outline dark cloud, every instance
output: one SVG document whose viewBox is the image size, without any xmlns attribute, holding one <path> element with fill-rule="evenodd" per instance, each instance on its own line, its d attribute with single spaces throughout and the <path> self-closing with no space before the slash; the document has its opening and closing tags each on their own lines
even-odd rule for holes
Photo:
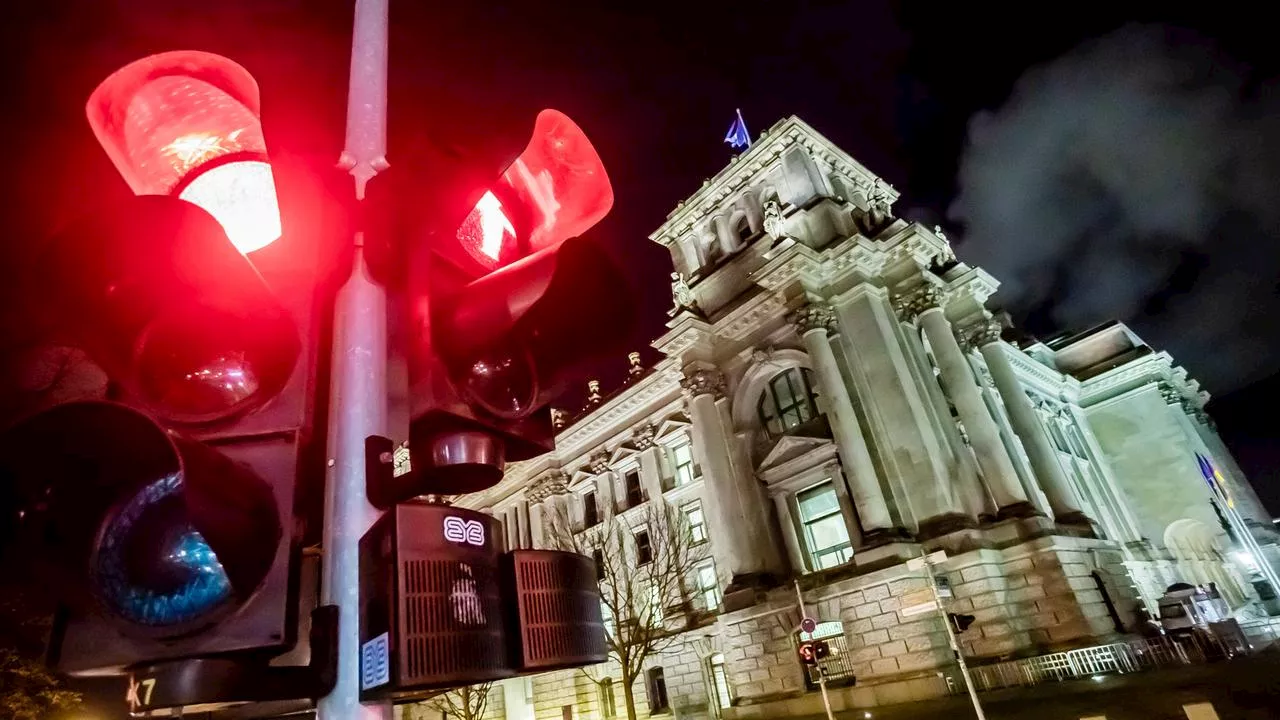
<svg viewBox="0 0 1280 720">
<path fill-rule="evenodd" d="M 967 226 L 961 257 L 986 268 L 1005 283 L 998 298 L 1034 326 L 1083 328 L 1116 316 L 1129 322 L 1148 342 L 1170 351 L 1213 391 L 1225 391 L 1274 372 L 1280 307 L 1275 285 L 1280 268 L 1280 210 L 1273 202 L 1280 174 L 1280 123 L 1272 117 L 1279 98 L 1271 87 L 1252 84 L 1245 67 L 1236 65 L 1208 39 L 1158 26 L 1130 26 L 1081 46 L 1052 62 L 1026 72 L 1003 108 L 974 117 L 959 171 L 959 193 L 950 212 Z"/>
</svg>

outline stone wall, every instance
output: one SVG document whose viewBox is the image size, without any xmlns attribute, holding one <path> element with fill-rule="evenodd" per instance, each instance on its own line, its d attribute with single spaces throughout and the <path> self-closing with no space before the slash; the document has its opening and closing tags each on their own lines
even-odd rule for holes
<svg viewBox="0 0 1280 720">
<path fill-rule="evenodd" d="M 1093 571 L 1097 570 L 1122 621 L 1131 622 L 1137 602 L 1115 543 L 1089 539 L 1049 536 L 1001 549 L 980 549 L 953 556 L 937 567 L 937 573 L 949 579 L 955 598 L 944 602 L 948 611 L 974 615 L 974 624 L 959 637 L 965 655 L 979 662 L 1102 642 L 1117 631 Z M 941 694 L 947 688 L 937 680 L 940 669 L 953 664 L 941 613 L 932 612 L 903 616 L 903 602 L 913 592 L 928 589 L 923 573 L 898 565 L 824 585 L 805 593 L 806 603 L 819 621 L 839 621 L 843 624 L 845 652 L 849 654 L 860 687 L 910 683 L 911 693 Z M 794 595 L 784 589 L 771 592 L 770 602 L 721 617 L 727 673 L 739 705 L 780 702 L 803 694 L 803 673 L 787 630 L 796 623 Z M 731 716 L 755 714 L 737 709 Z"/>
</svg>

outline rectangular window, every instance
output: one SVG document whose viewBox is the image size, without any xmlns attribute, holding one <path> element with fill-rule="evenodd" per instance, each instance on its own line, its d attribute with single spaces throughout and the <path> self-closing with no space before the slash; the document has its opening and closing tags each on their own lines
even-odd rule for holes
<svg viewBox="0 0 1280 720">
<path fill-rule="evenodd" d="M 665 620 L 664 604 L 662 594 L 660 589 L 652 586 L 649 590 L 649 602 L 652 621 L 650 624 L 653 627 L 659 627 L 663 625 Z"/>
<path fill-rule="evenodd" d="M 648 531 L 641 531 L 635 534 L 635 539 L 638 565 L 645 565 L 652 561 L 652 547 Z"/>
<path fill-rule="evenodd" d="M 732 699 L 725 669 L 724 655 L 716 652 L 710 659 L 712 681 L 714 685 L 713 692 L 719 707 L 724 708 L 731 707 Z"/>
<path fill-rule="evenodd" d="M 583 496 L 583 522 L 584 528 L 591 528 L 598 524 L 599 520 L 596 496 L 595 492 L 586 492 Z"/>
<path fill-rule="evenodd" d="M 649 706 L 651 714 L 666 712 L 669 708 L 669 703 L 663 670 L 660 666 L 648 669 L 647 678 L 647 685 Z"/>
<path fill-rule="evenodd" d="M 613 614 L 607 604 L 602 601 L 601 605 L 602 623 L 605 631 L 606 637 L 610 638 L 614 637 L 616 631 Z"/>
<path fill-rule="evenodd" d="M 640 471 L 636 469 L 626 472 L 625 479 L 626 507 L 629 508 L 639 506 L 644 500 L 643 495 L 643 491 L 640 479 Z"/>
<path fill-rule="evenodd" d="M 828 481 L 797 494 L 796 499 L 804 538 L 812 565 L 815 570 L 831 568 L 848 562 L 853 555 L 847 528 L 834 487 L 832 482 Z"/>
<path fill-rule="evenodd" d="M 675 446 L 671 449 L 672 461 L 674 466 L 675 486 L 681 486 L 693 482 L 697 475 L 694 462 L 691 444 L 686 441 Z"/>
<path fill-rule="evenodd" d="M 599 686 L 599 701 L 602 717 L 606 720 L 613 720 L 617 715 L 616 701 L 614 693 L 613 682 L 611 678 L 606 678 Z"/>
<path fill-rule="evenodd" d="M 598 581 L 603 581 L 605 578 L 605 567 L 603 551 L 600 549 L 595 549 L 592 553 L 592 557 L 596 567 L 596 576 Z"/>
<path fill-rule="evenodd" d="M 704 608 L 709 611 L 714 611 L 720 608 L 721 598 L 719 584 L 713 560 L 707 560 L 696 566 L 696 581 L 699 595 L 703 598 Z"/>
<path fill-rule="evenodd" d="M 706 522 L 703 510 L 700 501 L 694 501 L 683 506 L 683 511 L 688 521 L 690 529 L 690 533 L 694 544 L 700 544 L 708 539 L 707 535 Z"/>
</svg>

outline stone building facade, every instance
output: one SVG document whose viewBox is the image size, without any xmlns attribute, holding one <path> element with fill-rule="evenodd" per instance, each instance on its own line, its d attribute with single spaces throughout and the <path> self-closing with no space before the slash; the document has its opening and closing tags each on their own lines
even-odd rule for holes
<svg viewBox="0 0 1280 720">
<path fill-rule="evenodd" d="M 1203 410 L 1207 395 L 1169 355 L 1151 348 L 1121 323 L 1046 341 L 1026 336 L 986 308 L 998 280 L 956 258 L 944 232 L 894 218 L 895 190 L 796 117 L 778 123 L 674 211 L 649 238 L 672 252 L 674 306 L 666 333 L 652 342 L 663 358 L 605 398 L 595 391 L 585 412 L 560 424 L 555 452 L 511 467 L 501 485 L 461 501 L 502 519 L 509 547 L 547 547 L 551 516 L 566 517 L 576 532 L 614 517 L 626 522 L 659 498 L 680 511 L 708 537 L 707 559 L 690 581 L 700 616 L 636 683 L 642 715 L 700 718 L 781 717 L 822 712 L 819 695 L 796 656 L 797 591 L 835 652 L 829 662 L 836 708 L 870 706 L 936 695 L 956 680 L 940 614 L 918 609 L 926 578 L 905 563 L 925 551 L 945 550 L 948 558 L 936 568 L 953 590 L 947 609 L 977 617 L 960 641 L 973 663 L 1090 644 L 1136 629 L 1169 583 L 1214 583 L 1244 613 L 1257 598 L 1200 474 L 1195 453 L 1209 457 L 1226 477 L 1241 512 L 1267 542 L 1270 521 Z M 506 681 L 489 714 L 511 720 L 624 717 L 621 691 L 574 670 Z"/>
</svg>

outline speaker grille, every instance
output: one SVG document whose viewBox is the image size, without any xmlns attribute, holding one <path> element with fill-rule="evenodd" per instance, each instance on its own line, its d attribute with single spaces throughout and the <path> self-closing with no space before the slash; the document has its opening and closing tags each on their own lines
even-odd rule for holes
<svg viewBox="0 0 1280 720">
<path fill-rule="evenodd" d="M 478 562 L 430 559 L 406 559 L 401 564 L 403 587 L 402 625 L 404 682 L 416 685 L 442 684 L 463 675 L 479 683 L 481 676 L 497 678 L 512 674 L 506 666 L 506 647 L 499 587 L 495 566 Z"/>
<path fill-rule="evenodd" d="M 520 669 L 547 669 L 565 665 L 604 661 L 607 657 L 598 586 L 593 561 L 578 554 L 554 551 L 514 551 L 509 553 L 511 580 L 517 596 L 520 625 L 520 651 L 517 658 Z"/>
</svg>

